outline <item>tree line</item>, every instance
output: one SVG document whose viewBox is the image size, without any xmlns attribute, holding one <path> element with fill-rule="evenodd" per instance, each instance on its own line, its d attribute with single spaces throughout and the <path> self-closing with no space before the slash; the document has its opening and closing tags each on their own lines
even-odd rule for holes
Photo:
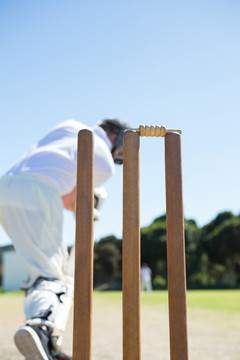
<svg viewBox="0 0 240 360">
<path fill-rule="evenodd" d="M 200 228 L 194 220 L 185 220 L 185 234 L 186 266 L 187 288 L 233 288 L 240 287 L 240 215 L 236 216 L 229 212 L 222 212 L 215 217 L 211 222 Z M 167 288 L 167 248 L 166 225 L 166 214 L 157 218 L 148 226 L 141 229 L 141 262 L 149 265 L 152 270 L 152 278 L 154 288 Z M 94 248 L 94 286 L 99 288 L 108 289 L 120 289 L 122 278 L 122 240 L 112 236 L 108 236 L 95 243 Z"/>
<path fill-rule="evenodd" d="M 200 228 L 194 220 L 189 220 L 185 219 L 185 234 L 186 266 L 187 288 L 240 288 L 240 215 L 237 216 L 227 211 L 219 214 L 208 224 Z M 152 275 L 153 287 L 157 289 L 162 289 L 167 288 L 167 247 L 166 224 L 166 215 L 162 215 L 154 220 L 150 225 L 141 229 L 141 262 L 149 265 L 152 270 Z M 94 287 L 100 289 L 121 289 L 122 277 L 122 240 L 110 235 L 94 243 Z M 2 255 L 0 250 L 0 282 L 1 284 L 2 264 Z M 9 246 L 5 248 L 13 248 Z"/>
</svg>

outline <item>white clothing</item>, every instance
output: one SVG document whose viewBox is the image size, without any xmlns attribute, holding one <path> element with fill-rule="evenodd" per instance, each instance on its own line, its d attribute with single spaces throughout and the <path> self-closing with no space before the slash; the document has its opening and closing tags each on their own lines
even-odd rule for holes
<svg viewBox="0 0 240 360">
<path fill-rule="evenodd" d="M 5 175 L 0 180 L 0 221 L 11 239 L 16 250 L 25 267 L 30 278 L 28 285 L 32 285 L 38 277 L 42 277 L 62 279 L 67 267 L 68 256 L 66 247 L 62 240 L 63 206 L 62 200 L 53 185 L 47 179 L 31 175 Z"/>
<path fill-rule="evenodd" d="M 63 331 L 66 326 L 73 299 L 73 274 L 67 273 L 68 269 L 68 254 L 67 249 L 62 240 L 63 203 L 58 193 L 52 184 L 45 178 L 32 175 L 6 175 L 0 179 L 0 221 L 12 240 L 15 248 L 28 273 L 29 279 L 24 283 L 24 287 L 28 290 L 24 299 L 24 311 L 27 319 L 45 317 L 49 314 L 47 319 L 52 321 L 55 327 Z M 35 285 L 37 279 L 44 278 L 39 285 Z M 61 294 L 61 302 L 59 295 Z"/>
<path fill-rule="evenodd" d="M 36 323 L 41 323 L 41 318 L 51 322 L 52 327 L 55 327 L 63 332 L 65 329 L 70 311 L 72 306 L 73 298 L 73 278 L 69 277 L 63 282 L 63 281 L 52 279 L 39 278 L 35 283 L 34 286 L 29 289 L 26 293 L 26 297 L 24 299 L 24 310 L 27 319 L 34 319 L 33 321 Z M 31 324 L 31 321 L 26 321 Z"/>
<path fill-rule="evenodd" d="M 29 288 L 24 303 L 25 316 L 29 319 L 50 312 L 52 317 L 51 321 L 59 328 L 64 330 L 72 301 L 73 277 L 68 268 L 68 253 L 62 239 L 63 207 L 61 196 L 71 192 L 76 185 L 77 153 L 77 140 L 79 130 L 87 128 L 85 125 L 74 120 L 69 120 L 58 125 L 28 151 L 17 164 L 12 167 L 0 180 L 0 222 L 11 239 L 18 254 L 24 264 L 29 276 L 28 282 L 25 284 L 25 288 Z M 99 127 L 94 127 L 94 152 L 95 156 L 94 169 L 95 175 L 94 186 L 97 187 L 107 180 L 114 172 L 114 163 L 111 153 L 111 142 L 104 130 Z M 64 302 L 59 302 L 59 297 L 52 287 L 56 281 L 66 285 L 67 289 Z M 40 283 L 35 287 L 37 278 Z M 44 289 L 49 285 L 49 290 Z"/>
<path fill-rule="evenodd" d="M 151 273 L 152 273 L 150 268 L 148 267 L 142 267 L 141 270 L 141 280 L 144 281 L 151 281 Z"/>
<path fill-rule="evenodd" d="M 142 267 L 141 270 L 141 289 L 142 291 L 146 290 L 147 292 L 151 292 L 152 290 L 151 276 L 152 272 L 150 268 L 148 267 Z"/>
<path fill-rule="evenodd" d="M 74 120 L 67 120 L 54 127 L 51 131 L 28 151 L 6 174 L 19 175 L 23 174 L 28 175 L 36 175 L 44 177 L 51 181 L 61 196 L 70 193 L 76 185 L 77 153 L 77 148 L 78 132 L 83 129 L 92 129 L 94 133 L 94 187 L 98 187 L 108 179 L 114 172 L 114 162 L 111 153 L 112 145 L 110 140 L 106 133 L 102 128 L 97 126 L 92 128 L 88 127 L 82 123 Z"/>
</svg>

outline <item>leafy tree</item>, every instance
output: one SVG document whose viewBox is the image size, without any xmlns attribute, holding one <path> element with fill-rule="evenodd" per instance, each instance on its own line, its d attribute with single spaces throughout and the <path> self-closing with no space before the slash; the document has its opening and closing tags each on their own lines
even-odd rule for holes
<svg viewBox="0 0 240 360">
<path fill-rule="evenodd" d="M 149 265 L 152 270 L 152 275 L 153 279 L 156 275 L 160 275 L 166 278 L 167 272 L 167 260 L 166 237 L 166 217 L 164 214 L 162 217 L 156 218 L 150 226 L 141 229 L 141 261 L 145 262 Z"/>
<path fill-rule="evenodd" d="M 94 285 L 104 282 L 108 281 L 107 282 L 111 281 L 114 275 L 119 272 L 119 265 L 121 261 L 121 253 L 120 249 L 119 242 L 114 236 L 110 236 L 102 239 L 98 242 L 94 244 Z"/>
<path fill-rule="evenodd" d="M 202 235 L 203 237 L 212 232 L 212 231 L 226 220 L 233 218 L 233 216 L 232 212 L 227 211 L 225 212 L 219 213 L 216 217 L 216 218 L 212 220 L 209 224 L 205 225 L 202 229 Z"/>
<path fill-rule="evenodd" d="M 166 223 L 166 214 L 155 219 L 151 225 L 142 229 L 141 234 L 141 246 L 142 262 L 147 262 L 152 269 L 153 279 L 157 276 L 163 277 L 163 279 L 167 280 L 167 246 Z M 189 277 L 194 273 L 199 266 L 201 257 L 200 244 L 200 230 L 194 220 L 185 220 L 185 238 L 187 273 Z"/>
<path fill-rule="evenodd" d="M 232 213 L 227 212 L 219 214 L 213 222 L 217 226 L 204 226 L 202 233 L 202 240 L 204 251 L 208 254 L 209 262 L 208 271 L 211 272 L 216 266 L 216 264 L 223 266 L 224 269 L 218 279 L 218 283 L 223 285 L 236 286 L 240 281 L 240 216 L 234 216 Z"/>
<path fill-rule="evenodd" d="M 186 259 L 187 281 L 188 286 L 201 287 L 215 287 L 224 286 L 233 287 L 240 286 L 240 215 L 235 216 L 230 212 L 222 212 L 214 219 L 200 229 L 194 220 L 185 220 L 185 239 Z M 141 229 L 141 261 L 147 263 L 152 270 L 153 284 L 157 287 L 165 287 L 167 283 L 167 247 L 166 224 L 166 215 L 162 215 L 154 220 L 150 225 Z M 109 236 L 102 239 L 94 244 L 94 286 L 105 283 L 112 283 L 117 281 L 121 285 L 122 257 L 122 240 L 118 239 L 114 236 Z M 1 267 L 1 250 L 0 252 L 0 280 L 2 271 Z M 0 250 L 7 249 L 6 247 L 0 249 Z"/>
<path fill-rule="evenodd" d="M 186 265 L 187 281 L 188 283 L 190 279 L 193 274 L 197 271 L 201 271 L 201 264 L 202 252 L 200 240 L 200 230 L 197 225 L 197 224 L 194 220 L 190 219 L 191 220 L 185 220 L 184 224 L 185 232 L 185 245 L 186 261 Z"/>
</svg>

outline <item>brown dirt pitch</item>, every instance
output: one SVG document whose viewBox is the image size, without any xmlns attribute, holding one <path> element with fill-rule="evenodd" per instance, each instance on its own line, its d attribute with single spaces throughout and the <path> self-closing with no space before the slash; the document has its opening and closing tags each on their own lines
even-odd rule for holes
<svg viewBox="0 0 240 360">
<path fill-rule="evenodd" d="M 189 360 L 240 360 L 240 314 L 230 313 L 189 308 L 188 313 L 189 355 Z M 105 293 L 94 293 L 93 330 L 93 360 L 118 360 L 122 359 L 122 347 L 121 343 L 122 339 L 121 308 L 121 296 L 118 294 L 109 296 Z M 168 320 L 167 306 L 166 302 L 151 306 L 143 298 L 141 315 L 142 325 L 141 333 L 142 335 L 142 360 L 170 360 L 169 349 Z M 19 360 L 24 359 L 17 350 L 13 342 L 13 334 L 24 319 L 23 310 L 23 295 L 12 295 L 6 294 L 0 296 L 0 360 Z M 71 314 L 64 339 L 63 350 L 70 354 L 72 351 L 72 314 Z"/>
</svg>

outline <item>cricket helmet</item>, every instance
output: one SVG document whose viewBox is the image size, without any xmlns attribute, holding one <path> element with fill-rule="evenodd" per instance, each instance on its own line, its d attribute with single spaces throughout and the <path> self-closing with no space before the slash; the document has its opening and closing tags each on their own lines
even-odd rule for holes
<svg viewBox="0 0 240 360">
<path fill-rule="evenodd" d="M 123 145 L 123 137 L 124 131 L 131 128 L 130 124 L 128 123 L 124 120 L 120 118 L 106 118 L 99 122 L 98 125 L 107 130 L 107 129 L 113 132 L 117 132 L 118 134 L 117 138 L 116 145 L 112 150 L 112 153 L 114 153 L 114 162 L 117 164 L 122 164 L 123 162 L 123 152 L 121 152 L 115 151 L 120 149 Z"/>
</svg>

